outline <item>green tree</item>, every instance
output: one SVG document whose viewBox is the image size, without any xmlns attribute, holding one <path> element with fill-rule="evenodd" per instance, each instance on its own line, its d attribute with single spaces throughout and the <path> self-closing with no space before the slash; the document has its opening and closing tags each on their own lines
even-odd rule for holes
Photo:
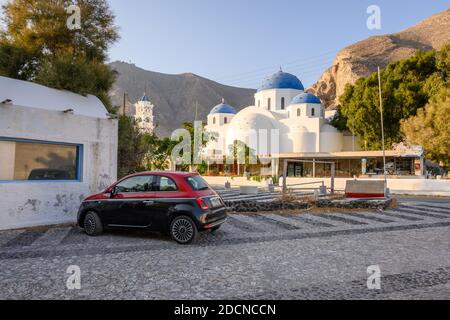
<svg viewBox="0 0 450 320">
<path fill-rule="evenodd" d="M 196 155 L 193 153 L 196 151 L 195 144 L 195 135 L 196 135 L 194 123 L 188 122 L 182 123 L 182 129 L 186 130 L 191 138 L 191 163 L 194 163 L 195 157 Z M 215 138 L 207 132 L 206 132 L 204 124 L 201 125 L 200 132 L 202 137 L 200 143 L 199 147 L 199 151 L 206 146 L 208 142 Z M 195 165 L 180 165 L 180 169 L 184 171 L 190 171 L 197 170 L 199 166 Z M 203 169 L 206 164 L 203 160 L 202 163 L 198 165 Z M 198 157 L 201 157 L 201 154 L 199 154 Z M 181 141 L 177 141 L 178 144 Z"/>
<path fill-rule="evenodd" d="M 432 51 L 428 52 L 417 52 L 413 57 L 390 64 L 381 72 L 386 146 L 389 147 L 393 144 L 402 141 L 403 137 L 400 130 L 400 121 L 416 115 L 418 109 L 423 108 L 432 96 L 448 83 L 448 55 L 450 51 L 450 43 L 439 52 Z M 373 150 L 381 148 L 381 130 L 379 101 L 378 74 L 374 73 L 370 77 L 360 79 L 353 85 L 348 85 L 340 99 L 337 116 L 331 123 L 341 130 L 348 130 L 359 137 L 363 146 Z"/>
<path fill-rule="evenodd" d="M 402 121 L 401 126 L 402 131 L 409 143 L 422 145 L 426 152 L 427 158 L 436 162 L 445 167 L 450 167 L 450 88 L 443 88 L 430 102 L 426 107 L 418 110 L 417 115 Z"/>
<path fill-rule="evenodd" d="M 229 146 L 229 153 L 233 155 L 233 160 L 234 158 L 238 165 L 244 165 L 244 172 L 247 172 L 250 165 L 258 163 L 258 159 L 255 150 L 251 148 L 245 143 L 241 141 L 237 140 L 235 140 L 232 145 Z"/>
<path fill-rule="evenodd" d="M 164 138 L 160 139 L 154 134 L 145 134 L 143 138 L 143 143 L 147 151 L 145 155 L 144 162 L 145 166 L 147 170 L 164 170 L 168 169 L 168 161 L 174 146 L 175 146 L 175 142 L 168 138 Z"/>
<path fill-rule="evenodd" d="M 118 143 L 118 176 L 121 177 L 134 173 L 145 170 L 143 163 L 145 156 L 148 151 L 143 143 L 144 135 L 139 130 L 134 119 L 127 116 L 120 116 L 119 121 L 119 130 L 118 134 L 119 138 Z"/>
<path fill-rule="evenodd" d="M 0 32 L 0 75 L 32 81 L 59 89 L 64 89 L 85 95 L 90 94 L 98 96 L 111 110 L 108 96 L 108 92 L 114 81 L 115 73 L 106 66 L 107 52 L 108 48 L 118 39 L 117 29 L 114 24 L 114 16 L 105 0 L 80 0 L 76 1 L 62 0 L 13 0 L 6 3 L 2 8 L 4 13 L 2 20 L 4 27 Z M 67 21 L 70 16 L 65 9 L 75 3 L 81 10 L 81 23 L 79 29 L 70 30 L 67 26 Z"/>
</svg>

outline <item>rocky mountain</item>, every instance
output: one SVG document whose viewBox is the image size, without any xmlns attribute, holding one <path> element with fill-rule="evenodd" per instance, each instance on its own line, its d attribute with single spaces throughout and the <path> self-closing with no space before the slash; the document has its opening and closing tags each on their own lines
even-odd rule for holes
<svg viewBox="0 0 450 320">
<path fill-rule="evenodd" d="M 318 95 L 329 109 L 333 109 L 338 103 L 338 99 L 344 90 L 347 83 L 355 84 L 356 80 L 362 77 L 366 77 L 376 71 L 379 65 L 382 69 L 389 63 L 410 57 L 418 50 L 428 51 L 434 49 L 438 50 L 450 41 L 450 9 L 448 9 L 432 16 L 412 27 L 401 32 L 389 35 L 375 36 L 352 45 L 342 50 L 337 56 L 332 67 L 325 72 L 320 79 L 309 91 Z"/>
<path fill-rule="evenodd" d="M 195 120 L 195 105 L 198 104 L 197 113 L 198 120 L 205 120 L 213 107 L 221 102 L 223 97 L 231 105 L 235 107 L 238 111 L 247 106 L 253 104 L 255 90 L 234 87 L 223 85 L 191 73 L 172 75 L 148 71 L 137 67 L 135 65 L 122 62 L 114 62 L 109 65 L 118 72 L 118 78 L 110 94 L 114 105 L 122 107 L 125 91 L 133 104 L 142 96 L 145 91 L 155 106 L 155 114 L 157 127 L 156 133 L 161 136 L 168 136 L 184 122 Z"/>
</svg>

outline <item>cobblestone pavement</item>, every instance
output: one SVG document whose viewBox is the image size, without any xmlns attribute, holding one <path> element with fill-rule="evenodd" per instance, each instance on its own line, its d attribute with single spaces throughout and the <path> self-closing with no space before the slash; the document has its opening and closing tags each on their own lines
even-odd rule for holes
<svg viewBox="0 0 450 320">
<path fill-rule="evenodd" d="M 97 238 L 86 237 L 77 227 L 63 227 L 0 232 L 0 299 L 7 299 L 398 299 L 450 299 L 450 200 L 427 200 L 406 198 L 397 209 L 383 212 L 317 214 L 279 214 L 233 215 L 218 233 L 203 234 L 195 246 L 178 246 L 165 236 L 137 231 L 110 231 Z M 377 264 L 381 270 L 381 290 L 367 290 L 367 267 Z M 77 265 L 81 270 L 81 290 L 67 290 L 66 283 L 68 278 L 67 267 Z"/>
</svg>

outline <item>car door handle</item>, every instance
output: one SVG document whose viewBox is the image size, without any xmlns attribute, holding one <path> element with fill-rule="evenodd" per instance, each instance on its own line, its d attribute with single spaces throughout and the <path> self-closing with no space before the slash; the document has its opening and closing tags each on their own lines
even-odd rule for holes
<svg viewBox="0 0 450 320">
<path fill-rule="evenodd" d="M 147 200 L 142 202 L 145 204 L 148 205 L 154 204 L 154 201 L 152 200 Z"/>
</svg>

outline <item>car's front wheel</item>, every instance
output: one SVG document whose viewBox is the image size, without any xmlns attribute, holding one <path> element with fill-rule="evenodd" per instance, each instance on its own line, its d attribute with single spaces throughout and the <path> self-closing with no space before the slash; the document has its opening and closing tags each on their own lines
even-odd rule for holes
<svg viewBox="0 0 450 320">
<path fill-rule="evenodd" d="M 197 227 L 191 218 L 187 216 L 178 216 L 171 222 L 170 229 L 170 234 L 173 240 L 180 244 L 191 244 L 196 240 L 198 233 Z"/>
<path fill-rule="evenodd" d="M 101 221 L 97 213 L 91 211 L 87 213 L 84 219 L 84 224 L 83 222 L 84 229 L 87 235 L 92 236 L 96 236 L 100 235 L 103 231 L 103 226 Z"/>
</svg>

